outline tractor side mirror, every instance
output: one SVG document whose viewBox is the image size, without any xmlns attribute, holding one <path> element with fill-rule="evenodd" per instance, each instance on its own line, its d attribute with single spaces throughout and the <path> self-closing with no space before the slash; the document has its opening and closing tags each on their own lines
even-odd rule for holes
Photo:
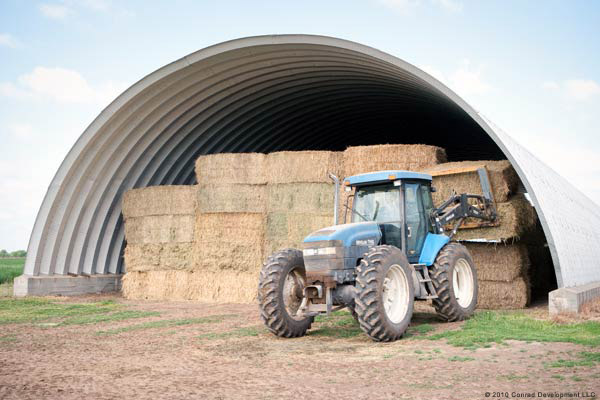
<svg viewBox="0 0 600 400">
<path fill-rule="evenodd" d="M 434 186 L 430 186 L 430 191 L 433 193 L 437 192 L 437 190 Z"/>
</svg>

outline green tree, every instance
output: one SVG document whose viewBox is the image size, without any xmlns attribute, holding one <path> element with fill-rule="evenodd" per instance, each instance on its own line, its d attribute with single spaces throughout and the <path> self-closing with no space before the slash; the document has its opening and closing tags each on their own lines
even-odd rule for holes
<svg viewBox="0 0 600 400">
<path fill-rule="evenodd" d="M 13 257 L 20 257 L 18 258 L 26 257 L 27 253 L 25 250 L 18 250 L 10 253 L 10 256 Z"/>
<path fill-rule="evenodd" d="M 9 254 L 5 249 L 1 249 L 3 250 L 0 250 L 0 258 L 7 257 L 9 256 Z"/>
</svg>

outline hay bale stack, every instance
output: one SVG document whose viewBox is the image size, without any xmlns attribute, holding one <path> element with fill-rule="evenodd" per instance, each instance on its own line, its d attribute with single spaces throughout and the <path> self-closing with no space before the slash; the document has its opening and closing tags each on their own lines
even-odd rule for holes
<svg viewBox="0 0 600 400">
<path fill-rule="evenodd" d="M 207 184 L 267 184 L 266 169 L 266 155 L 261 153 L 220 153 L 216 154 L 204 155 L 198 158 L 195 166 L 197 181 L 198 183 Z"/>
<path fill-rule="evenodd" d="M 536 211 L 522 193 L 514 196 L 507 202 L 496 204 L 499 226 L 475 228 L 460 228 L 454 238 L 457 240 L 473 240 L 478 239 L 508 241 L 513 242 L 532 233 L 536 225 L 537 217 Z"/>
<path fill-rule="evenodd" d="M 195 194 L 196 188 L 192 186 L 157 186 L 131 190 L 125 194 L 123 204 L 123 212 L 125 224 L 125 237 L 127 243 L 124 256 L 125 267 L 128 272 L 158 270 L 183 269 L 192 267 L 191 249 L 194 238 L 195 210 Z"/>
<path fill-rule="evenodd" d="M 526 307 L 530 300 L 530 287 L 528 277 L 530 266 L 530 261 L 526 245 L 520 244 L 514 244 L 510 245 L 493 243 L 487 243 L 465 242 L 464 244 L 468 249 L 472 256 L 477 271 L 479 288 L 479 294 L 478 307 L 488 309 L 514 309 Z"/>
<path fill-rule="evenodd" d="M 399 170 L 420 171 L 438 164 L 443 163 L 447 161 L 445 150 L 437 146 L 421 145 L 389 145 L 362 146 L 348 147 L 343 154 L 343 175 L 346 177 L 357 174 L 383 170 Z"/>
<path fill-rule="evenodd" d="M 192 242 L 194 234 L 194 215 L 151 215 L 143 217 L 127 218 L 125 222 L 125 236 L 128 243 L 133 245 L 161 243 L 173 243 Z"/>
<path fill-rule="evenodd" d="M 179 270 L 190 269 L 194 267 L 192 257 L 193 244 L 191 243 L 169 243 L 149 244 L 135 245 L 127 244 L 124 255 L 126 268 L 127 272 L 133 272 L 161 270 Z"/>
<path fill-rule="evenodd" d="M 140 217 L 145 217 L 155 215 L 193 215 L 195 211 L 196 186 L 181 185 L 177 186 L 167 185 L 165 186 L 156 186 L 134 189 L 130 190 L 126 192 L 123 199 L 122 210 L 123 215 L 126 220 L 131 218 Z"/>
<path fill-rule="evenodd" d="M 309 151 L 293 152 L 287 151 L 271 153 L 266 156 L 266 167 L 267 180 L 269 184 L 310 183 L 330 183 L 332 182 L 328 175 L 332 173 L 340 178 L 342 171 L 343 154 L 339 152 L 323 151 Z"/>
<path fill-rule="evenodd" d="M 130 299 L 161 300 L 190 300 L 207 302 L 230 303 L 251 303 L 255 301 L 256 295 L 256 276 L 232 271 L 209 272 L 205 271 L 189 271 L 172 270 L 164 271 L 129 272 L 122 278 L 122 291 L 124 296 Z"/>
<path fill-rule="evenodd" d="M 263 255 L 262 250 L 265 233 L 265 215 L 261 213 L 199 213 L 197 217 L 196 230 L 194 244 L 194 258 L 195 268 L 200 271 L 214 271 L 231 270 L 241 272 L 248 272 L 257 275 L 263 262 Z"/>
<path fill-rule="evenodd" d="M 519 244 L 509 245 L 505 244 L 489 243 L 465 242 L 464 244 L 468 249 L 471 254 L 476 267 L 479 281 L 495 281 L 510 282 L 520 277 L 524 277 L 528 275 L 530 264 L 528 253 L 526 246 Z"/>
<path fill-rule="evenodd" d="M 265 257 L 283 248 L 301 248 L 301 244 L 304 238 L 312 232 L 326 226 L 333 225 L 334 185 L 330 183 L 322 183 L 320 174 L 311 175 L 306 173 L 302 179 L 313 179 L 317 182 L 291 183 L 269 183 L 268 188 L 268 198 L 264 252 Z M 325 171 L 332 157 L 321 157 L 322 165 L 314 168 Z M 296 155 L 287 151 L 284 155 L 290 155 L 292 159 L 297 159 Z M 278 157 L 280 162 L 283 152 Z M 322 152 L 309 152 L 313 153 L 324 153 Z"/>
<path fill-rule="evenodd" d="M 495 201 L 499 203 L 508 201 L 509 197 L 517 192 L 520 182 L 516 172 L 508 160 L 503 160 L 499 161 L 468 161 L 445 163 L 427 168 L 423 172 L 435 175 L 440 172 L 469 167 L 485 166 L 487 170 Z M 438 205 L 449 198 L 452 194 L 453 190 L 459 193 L 482 194 L 480 181 L 477 171 L 444 175 L 433 176 L 433 185 L 437 190 L 433 195 L 434 204 Z"/>
<path fill-rule="evenodd" d="M 296 213 L 275 212 L 267 214 L 264 253 L 265 257 L 279 250 L 286 248 L 293 248 L 300 249 L 304 238 L 314 231 L 333 224 L 333 213 L 315 214 L 317 213 Z"/>
<path fill-rule="evenodd" d="M 202 183 L 197 186 L 197 213 L 260 213 L 266 211 L 267 197 L 267 186 L 262 184 L 258 185 L 244 184 L 230 184 L 226 183 L 220 184 L 204 184 Z"/>
<path fill-rule="evenodd" d="M 485 281 L 479 281 L 479 287 L 478 308 L 489 309 L 517 309 L 524 308 L 528 305 L 530 297 L 530 287 L 525 278 L 520 277 L 511 282 Z"/>
<path fill-rule="evenodd" d="M 293 183 L 289 184 L 268 184 L 268 197 L 267 212 L 273 212 L 306 213 L 331 213 L 333 216 L 334 197 L 335 185 L 326 183 Z"/>
</svg>

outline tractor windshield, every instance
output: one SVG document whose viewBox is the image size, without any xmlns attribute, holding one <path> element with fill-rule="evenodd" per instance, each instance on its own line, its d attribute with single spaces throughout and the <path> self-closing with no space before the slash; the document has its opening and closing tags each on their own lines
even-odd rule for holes
<svg viewBox="0 0 600 400">
<path fill-rule="evenodd" d="M 354 199 L 354 207 L 352 217 L 352 222 L 371 221 L 382 222 L 380 223 L 400 221 L 400 192 L 399 187 L 388 184 L 383 185 L 378 185 L 368 186 L 357 189 Z"/>
</svg>

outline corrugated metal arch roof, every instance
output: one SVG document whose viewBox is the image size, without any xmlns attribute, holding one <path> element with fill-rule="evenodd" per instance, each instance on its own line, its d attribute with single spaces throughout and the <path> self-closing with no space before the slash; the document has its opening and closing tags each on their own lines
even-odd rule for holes
<svg viewBox="0 0 600 400">
<path fill-rule="evenodd" d="M 115 273 L 119 271 L 124 234 L 121 218 L 121 199 L 124 192 L 135 187 L 168 184 L 190 184 L 194 182 L 194 160 L 201 154 L 220 152 L 271 151 L 290 149 L 342 149 L 349 145 L 385 143 L 427 143 L 445 147 L 451 160 L 509 158 L 534 201 L 552 254 L 559 286 L 570 286 L 600 279 L 600 251 L 595 244 L 600 237 L 600 209 L 567 182 L 479 114 L 451 90 L 419 69 L 397 58 L 370 47 L 335 38 L 306 35 L 276 35 L 245 38 L 226 42 L 195 52 L 146 76 L 122 94 L 102 112 L 82 134 L 64 160 L 50 186 L 38 214 L 29 243 L 25 274 L 31 275 Z"/>
</svg>

